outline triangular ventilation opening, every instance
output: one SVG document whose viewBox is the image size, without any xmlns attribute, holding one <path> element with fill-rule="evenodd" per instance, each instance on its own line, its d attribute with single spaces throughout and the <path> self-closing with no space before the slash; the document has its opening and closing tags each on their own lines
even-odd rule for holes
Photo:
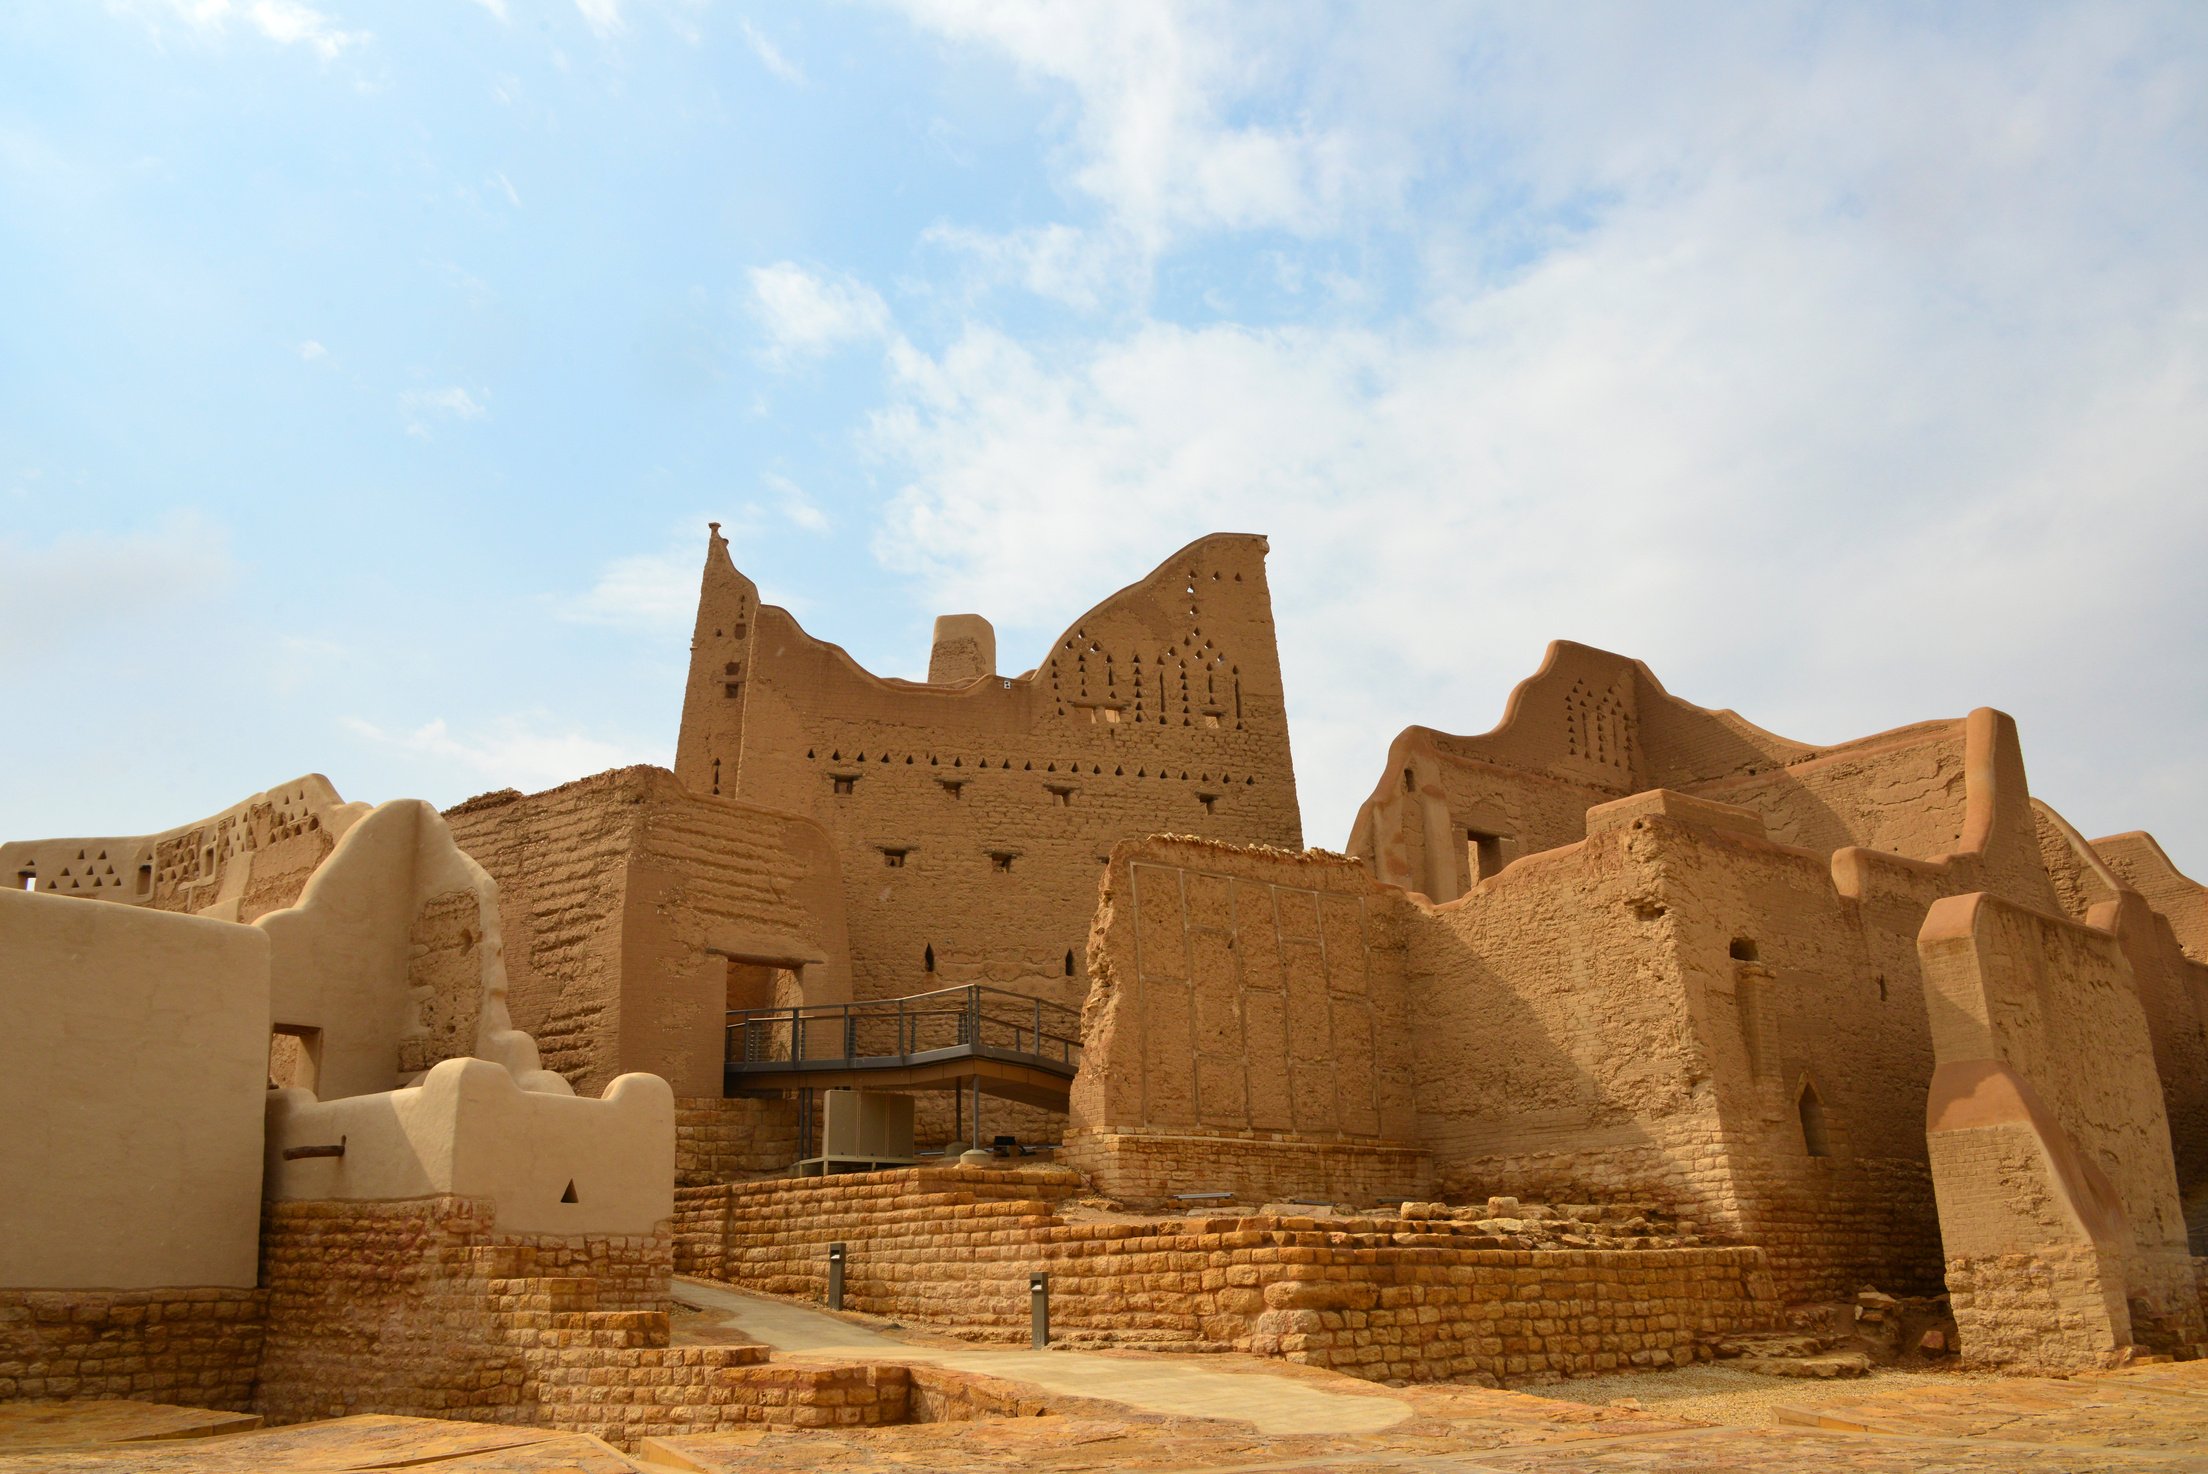
<svg viewBox="0 0 2208 1474">
<path fill-rule="evenodd" d="M 574 1183 L 571 1179 L 560 1199 L 561 1203 L 570 1204 L 579 1203 L 579 1197 Z"/>
</svg>

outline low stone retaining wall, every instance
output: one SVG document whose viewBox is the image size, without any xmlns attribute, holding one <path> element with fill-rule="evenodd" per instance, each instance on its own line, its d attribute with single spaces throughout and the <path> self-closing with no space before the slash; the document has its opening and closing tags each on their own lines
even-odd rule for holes
<svg viewBox="0 0 2208 1474">
<path fill-rule="evenodd" d="M 263 1296 L 259 1290 L 202 1288 L 129 1291 L 0 1291 L 0 1399 L 132 1399 L 238 1411 L 250 1410 L 263 1341 Z"/>
<path fill-rule="evenodd" d="M 1064 1342 L 1230 1349 L 1274 1355 L 1374 1379 L 1527 1378 L 1691 1361 L 1717 1336 L 1775 1328 L 1779 1309 L 1761 1250 L 1741 1247 L 1524 1251 L 1444 1221 L 1387 1218 L 1317 1219 L 1273 1215 L 1130 1221 L 1068 1221 L 1055 1211 L 1079 1185 L 1064 1171 L 928 1169 L 683 1189 L 678 1194 L 679 1267 L 748 1288 L 817 1300 L 825 1294 L 827 1244 L 846 1244 L 845 1308 L 950 1326 L 996 1339 L 1019 1340 L 1029 1327 L 1028 1273 L 1050 1273 L 1053 1337 Z"/>
</svg>

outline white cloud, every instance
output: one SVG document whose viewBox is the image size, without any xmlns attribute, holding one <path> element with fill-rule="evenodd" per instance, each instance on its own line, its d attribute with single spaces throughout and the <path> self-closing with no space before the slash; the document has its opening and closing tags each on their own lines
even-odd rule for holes
<svg viewBox="0 0 2208 1474">
<path fill-rule="evenodd" d="M 375 744 L 427 757 L 500 785 L 532 790 L 551 787 L 583 776 L 653 756 L 574 731 L 544 730 L 542 712 L 495 720 L 482 734 L 464 737 L 455 735 L 440 717 L 407 732 L 391 732 L 354 715 L 341 718 L 342 725 L 356 735 Z"/>
<path fill-rule="evenodd" d="M 826 514 L 802 487 L 788 478 L 769 471 L 762 476 L 762 480 L 774 496 L 776 507 L 787 520 L 806 531 L 820 533 L 830 530 L 831 524 Z"/>
<path fill-rule="evenodd" d="M 1438 208 L 1405 243 L 1421 267 L 1390 316 L 1261 328 L 1140 321 L 1100 337 L 1024 342 L 976 323 L 932 353 L 891 341 L 892 390 L 868 428 L 869 445 L 906 480 L 876 541 L 881 562 L 917 577 L 929 607 L 979 607 L 1043 640 L 1068 613 L 1068 560 L 1097 572 L 1074 605 L 1145 572 L 1181 541 L 1220 528 L 1266 532 L 1310 839 L 1338 844 L 1388 737 L 1410 722 L 1483 730 L 1550 638 L 1576 638 L 1646 657 L 1674 689 L 1816 742 L 1994 703 L 2023 718 L 2038 789 L 2090 828 L 2111 829 L 2157 745 L 2118 749 L 2104 713 L 2171 735 L 2208 729 L 2202 695 L 2161 679 L 2162 637 L 2178 630 L 2194 663 L 2205 622 L 2192 570 L 2208 552 L 2208 287 L 2197 58 L 2144 24 L 2094 11 L 2043 17 L 2012 35 L 1895 34 L 1845 13 L 1818 45 L 1786 48 L 1765 35 L 1669 36 L 1655 17 L 1612 38 L 1528 32 L 1487 56 L 1486 89 L 1465 101 L 1459 141 L 1525 140 L 1479 187 L 1528 204 L 1507 218 Z M 2193 784 L 2189 825 L 2208 842 L 2208 783 Z M 1082 122 L 1083 139 L 1147 127 L 1135 117 Z"/>
<path fill-rule="evenodd" d="M 1185 231 L 1267 228 L 1311 233 L 1338 222 L 1346 205 L 1391 198 L 1402 183 L 1398 171 L 1357 157 L 1352 130 L 1288 110 L 1274 122 L 1239 121 L 1281 85 L 1293 36 L 1286 9 L 1198 10 L 1157 0 L 1124 0 L 1107 6 L 1071 0 L 1005 6 L 986 0 L 892 0 L 913 22 L 948 38 L 998 51 L 1027 77 L 1070 87 L 1078 100 L 1070 184 L 1103 205 L 1114 225 L 1150 254 Z"/>
<path fill-rule="evenodd" d="M 747 45 L 764 67 L 774 76 L 793 85 L 802 86 L 807 81 L 804 72 L 795 64 L 767 37 L 754 26 L 749 19 L 739 17 L 741 33 Z"/>
<path fill-rule="evenodd" d="M 509 18 L 506 0 L 476 0 L 477 4 L 487 11 L 502 24 L 508 22 Z"/>
<path fill-rule="evenodd" d="M 442 388 L 404 391 L 398 398 L 408 435 L 428 439 L 430 432 L 429 423 L 432 417 L 463 421 L 479 420 L 487 416 L 488 410 L 463 387 L 447 386 Z"/>
<path fill-rule="evenodd" d="M 940 223 L 922 235 L 923 242 L 958 252 L 981 266 L 988 277 L 1015 282 L 1025 290 L 1087 312 L 1103 305 L 1124 279 L 1140 278 L 1147 269 L 1124 236 L 1055 224 L 995 234 Z"/>
<path fill-rule="evenodd" d="M 179 590 L 192 590 L 196 601 L 209 602 L 235 581 L 236 568 L 227 531 L 190 513 L 179 513 L 144 531 L 67 533 L 42 544 L 0 533 L 0 656 L 13 661 L 37 655 L 46 660 L 100 659 L 113 640 L 135 642 L 160 623 Z M 39 487 L 39 472 L 27 470 L 17 491 Z"/>
<path fill-rule="evenodd" d="M 491 175 L 491 180 L 501 191 L 511 206 L 517 209 L 521 208 L 521 201 L 517 191 L 506 174 L 502 170 Z"/>
<path fill-rule="evenodd" d="M 695 618 L 705 541 L 702 532 L 659 553 L 624 555 L 608 561 L 589 590 L 560 612 L 560 617 L 571 622 L 656 631 L 676 630 L 689 626 Z"/>
<path fill-rule="evenodd" d="M 327 357 L 327 348 L 317 340 L 309 339 L 301 342 L 297 347 L 297 352 L 302 361 L 313 362 Z"/>
<path fill-rule="evenodd" d="M 819 275 L 788 261 L 748 271 L 753 309 L 769 339 L 769 359 L 779 364 L 824 353 L 848 343 L 881 338 L 889 331 L 889 312 L 881 297 L 871 288 L 848 278 Z"/>
<path fill-rule="evenodd" d="M 141 16 L 156 25 L 161 19 L 176 21 L 203 37 L 215 38 L 226 34 L 231 25 L 238 24 L 281 46 L 303 46 L 327 62 L 373 38 L 366 30 L 343 30 L 327 15 L 296 0 L 110 0 L 112 9 Z"/>
<path fill-rule="evenodd" d="M 622 32 L 626 28 L 622 12 L 622 0 L 575 0 L 576 8 L 593 31 L 602 39 Z"/>
</svg>

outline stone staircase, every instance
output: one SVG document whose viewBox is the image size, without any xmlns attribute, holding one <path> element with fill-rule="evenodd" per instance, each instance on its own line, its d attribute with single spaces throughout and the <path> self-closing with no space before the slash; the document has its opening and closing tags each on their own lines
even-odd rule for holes
<svg viewBox="0 0 2208 1474">
<path fill-rule="evenodd" d="M 532 1274 L 534 1254 L 528 1246 L 500 1245 L 472 1249 L 473 1278 L 481 1282 L 495 1337 L 517 1354 L 519 1369 L 487 1373 L 517 1382 L 513 1411 L 531 1425 L 597 1435 L 629 1451 L 644 1437 L 711 1432 L 763 1424 L 795 1426 L 871 1426 L 905 1419 L 908 1385 L 902 1368 L 885 1366 L 793 1367 L 770 1364 L 768 1347 L 750 1344 L 674 1346 L 666 1310 L 598 1310 L 599 1282 L 589 1277 Z"/>
</svg>

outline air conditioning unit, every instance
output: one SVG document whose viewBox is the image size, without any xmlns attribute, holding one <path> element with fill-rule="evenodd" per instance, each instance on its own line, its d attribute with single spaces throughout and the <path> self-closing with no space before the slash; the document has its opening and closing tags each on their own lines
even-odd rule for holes
<svg viewBox="0 0 2208 1474">
<path fill-rule="evenodd" d="M 881 1160 L 911 1158 L 914 1153 L 914 1098 L 905 1094 L 832 1088 L 825 1092 L 822 1153 L 825 1157 Z"/>
</svg>

